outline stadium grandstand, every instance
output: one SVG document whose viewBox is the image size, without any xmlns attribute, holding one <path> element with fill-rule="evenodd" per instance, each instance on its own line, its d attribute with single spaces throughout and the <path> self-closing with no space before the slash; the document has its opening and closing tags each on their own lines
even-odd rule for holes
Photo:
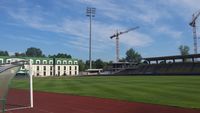
<svg viewBox="0 0 200 113">
<path fill-rule="evenodd" d="M 157 57 L 143 58 L 142 61 L 144 63 L 139 64 L 125 63 L 114 63 L 113 66 L 113 74 L 117 74 L 120 75 L 124 74 L 133 75 L 199 75 L 200 73 L 200 54 L 190 54 L 192 55 L 188 55 L 182 56 L 183 55 L 169 56 Z"/>
</svg>

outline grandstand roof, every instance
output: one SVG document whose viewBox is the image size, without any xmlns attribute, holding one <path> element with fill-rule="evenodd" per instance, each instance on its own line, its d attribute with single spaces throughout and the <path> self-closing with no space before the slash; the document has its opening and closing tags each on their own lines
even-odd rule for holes
<svg viewBox="0 0 200 113">
<path fill-rule="evenodd" d="M 191 54 L 189 55 L 183 55 L 185 56 L 181 55 L 169 56 L 167 56 L 155 57 L 143 58 L 143 60 L 151 61 L 162 60 L 168 60 L 179 59 L 192 58 L 200 58 L 200 54 Z"/>
</svg>

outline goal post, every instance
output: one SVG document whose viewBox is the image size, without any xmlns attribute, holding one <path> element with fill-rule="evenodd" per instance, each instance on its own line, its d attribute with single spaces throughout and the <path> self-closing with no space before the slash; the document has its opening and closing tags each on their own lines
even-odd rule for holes
<svg viewBox="0 0 200 113">
<path fill-rule="evenodd" d="M 0 65 L 0 106 L 1 112 L 9 111 L 12 110 L 29 108 L 33 108 L 33 80 L 31 71 L 32 67 L 32 62 L 29 60 L 17 60 L 17 62 L 16 59 L 7 64 Z"/>
<path fill-rule="evenodd" d="M 29 70 L 30 84 L 30 106 L 32 109 L 34 105 L 33 104 L 33 80 L 32 67 L 32 63 L 30 59 L 29 62 Z"/>
</svg>

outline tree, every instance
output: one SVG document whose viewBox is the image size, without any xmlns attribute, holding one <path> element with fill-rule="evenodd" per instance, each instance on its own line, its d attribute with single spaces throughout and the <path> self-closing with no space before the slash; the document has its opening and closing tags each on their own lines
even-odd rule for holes
<svg viewBox="0 0 200 113">
<path fill-rule="evenodd" d="M 9 55 L 7 51 L 0 51 L 0 56 L 9 56 Z"/>
<path fill-rule="evenodd" d="M 50 55 L 47 57 L 52 58 L 72 58 L 72 56 L 65 53 L 59 53 L 56 55 Z"/>
<path fill-rule="evenodd" d="M 85 71 L 86 67 L 84 62 L 81 60 L 78 61 L 79 67 L 79 71 Z"/>
<path fill-rule="evenodd" d="M 44 57 L 44 55 L 43 55 L 41 50 L 39 48 L 31 47 L 29 48 L 28 48 L 26 52 L 26 56 L 31 57 Z"/>
<path fill-rule="evenodd" d="M 185 55 L 189 55 L 189 52 L 190 48 L 189 47 L 185 45 L 181 45 L 180 47 L 179 45 L 180 54 L 184 56 Z"/>
<path fill-rule="evenodd" d="M 107 62 L 100 60 L 102 59 L 98 59 L 94 61 L 92 61 L 92 68 L 95 69 L 106 69 L 110 67 L 110 65 L 111 67 L 113 62 L 111 61 Z M 84 71 L 86 69 L 89 69 L 89 60 L 86 60 L 85 65 Z"/>
<path fill-rule="evenodd" d="M 118 60 L 120 61 L 118 62 L 126 62 L 126 58 L 122 58 Z"/>
<path fill-rule="evenodd" d="M 25 57 L 27 55 L 24 53 L 20 53 L 16 52 L 15 55 L 17 57 Z"/>
<path fill-rule="evenodd" d="M 126 55 L 126 61 L 130 62 L 139 63 L 141 62 L 141 58 L 142 58 L 140 54 L 134 50 L 132 49 L 134 48 L 129 48 L 131 49 L 127 50 Z"/>
<path fill-rule="evenodd" d="M 85 65 L 85 69 L 89 69 L 90 61 L 88 60 L 86 60 Z M 93 68 L 94 68 L 94 67 L 93 66 Z"/>
<path fill-rule="evenodd" d="M 89 69 L 90 67 L 90 61 L 88 60 L 86 60 L 85 65 L 85 69 Z M 96 69 L 96 65 L 95 61 L 92 60 L 92 68 L 95 69 Z"/>
<path fill-rule="evenodd" d="M 98 69 L 102 68 L 106 65 L 105 64 L 101 59 L 97 59 L 94 63 L 95 67 Z"/>
</svg>

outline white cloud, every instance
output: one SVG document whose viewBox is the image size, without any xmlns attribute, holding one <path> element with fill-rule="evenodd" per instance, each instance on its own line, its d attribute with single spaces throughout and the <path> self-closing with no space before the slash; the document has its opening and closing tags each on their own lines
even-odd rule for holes
<svg viewBox="0 0 200 113">
<path fill-rule="evenodd" d="M 117 20 L 121 19 L 122 15 L 124 15 L 125 11 L 124 9 L 123 9 L 119 6 L 110 0 L 76 0 L 79 2 L 90 6 L 93 7 L 97 8 L 97 14 L 101 14 L 115 20 Z"/>
<path fill-rule="evenodd" d="M 175 30 L 167 26 L 162 26 L 158 28 L 157 27 L 156 31 L 162 34 L 164 34 L 170 37 L 170 38 L 174 38 L 177 39 L 182 38 L 182 34 L 184 34 L 180 31 Z"/>
<path fill-rule="evenodd" d="M 93 50 L 96 52 L 104 52 L 108 48 L 115 46 L 115 41 L 110 39 L 109 37 L 114 34 L 116 30 L 123 31 L 129 28 L 129 26 L 135 26 L 135 24 L 143 26 L 143 28 L 128 33 L 120 36 L 120 43 L 128 47 L 145 47 L 151 44 L 154 40 L 152 36 L 162 35 L 164 37 L 170 37 L 179 40 L 183 36 L 183 32 L 181 28 L 173 26 L 173 24 L 166 24 L 169 18 L 171 23 L 176 23 L 176 14 L 179 15 L 177 12 L 184 13 L 188 9 L 182 10 L 183 8 L 187 8 L 187 3 L 189 7 L 188 10 L 193 10 L 198 7 L 197 3 L 200 3 L 196 0 L 191 3 L 187 0 L 177 1 L 179 0 L 169 0 L 169 2 L 163 1 L 152 1 L 154 2 L 143 0 L 130 0 L 124 1 L 119 4 L 118 1 L 110 0 L 76 0 L 74 4 L 79 3 L 83 6 L 89 6 L 97 8 L 97 12 L 92 25 L 92 38 Z M 66 35 L 65 43 L 64 41 L 62 45 L 71 46 L 79 50 L 88 51 L 89 29 L 89 23 L 88 18 L 84 16 L 86 11 L 80 10 L 83 13 L 82 17 L 77 15 L 81 13 L 76 11 L 79 7 L 74 9 L 72 8 L 74 12 L 72 13 L 75 15 L 70 15 L 63 16 L 57 21 L 49 21 L 49 18 L 45 17 L 44 15 L 52 12 L 45 12 L 42 10 L 42 6 L 35 6 L 36 13 L 32 13 L 31 10 L 32 8 L 23 7 L 16 10 L 9 11 L 10 16 L 11 16 L 19 22 L 23 23 L 23 24 L 36 29 L 44 31 L 48 31 Z M 63 8 L 70 9 L 70 5 L 68 2 L 60 0 L 56 5 L 62 5 Z M 187 18 L 191 17 L 191 14 L 187 13 L 190 16 L 182 17 Z M 170 9 L 173 5 L 174 9 Z M 60 9 L 62 7 L 56 6 Z M 52 14 L 56 14 L 53 11 Z M 191 8 L 194 6 L 196 8 Z M 75 17 L 72 16 L 76 15 Z"/>
<path fill-rule="evenodd" d="M 20 36 L 16 37 L 15 35 L 8 34 L 10 35 L 3 36 L 9 38 L 9 39 L 18 40 L 27 41 L 28 42 L 39 43 L 47 45 L 51 45 L 55 43 L 54 42 L 47 40 L 42 39 L 45 37 L 35 36 L 37 35 L 33 36 L 34 35 L 30 36 Z"/>
<path fill-rule="evenodd" d="M 173 16 L 178 16 L 178 15 L 182 17 L 182 19 L 186 21 L 190 21 L 192 18 L 192 14 L 198 12 L 196 11 L 200 10 L 199 6 L 200 2 L 199 0 L 168 0 L 168 2 L 164 1 L 160 2 L 163 4 L 167 6 L 169 7 L 167 8 L 172 8 L 169 10 L 172 10 L 176 15 Z"/>
<path fill-rule="evenodd" d="M 70 44 L 72 44 L 80 48 L 86 48 L 89 47 L 84 45 L 88 45 L 89 29 L 89 21 L 75 20 L 71 20 L 73 19 L 66 18 L 61 21 L 57 23 L 51 23 L 43 22 L 47 20 L 40 15 L 33 15 L 26 12 L 26 10 L 20 10 L 17 12 L 9 12 L 10 16 L 11 16 L 17 20 L 21 21 L 26 25 L 33 28 L 41 30 L 59 33 L 65 33 L 63 34 L 71 35 L 71 39 L 67 41 Z M 107 48 L 114 45 L 113 42 L 109 37 L 113 34 L 116 29 L 126 30 L 127 28 L 124 26 L 115 24 L 115 25 L 104 23 L 97 21 L 93 21 L 93 23 L 92 28 L 93 26 L 92 33 L 93 49 L 96 51 L 103 51 Z M 135 31 L 136 32 L 132 33 L 123 36 L 125 37 L 121 39 L 121 43 L 131 47 L 136 46 L 145 46 L 151 43 L 152 41 L 151 37 L 146 34 Z M 27 40 L 32 41 L 34 40 L 27 39 Z"/>
<path fill-rule="evenodd" d="M 141 32 L 134 31 L 131 33 L 125 34 L 120 38 L 121 42 L 129 47 L 135 47 L 140 46 L 138 47 L 149 46 L 153 41 L 153 39 L 149 36 L 145 34 L 139 33 Z"/>
<path fill-rule="evenodd" d="M 187 10 L 194 10 L 192 11 L 197 10 L 199 10 L 199 6 L 200 2 L 199 0 L 168 0 L 168 3 L 170 3 L 174 5 L 178 5 L 176 6 L 181 7 L 187 8 Z"/>
<path fill-rule="evenodd" d="M 95 25 L 95 36 L 99 37 L 98 41 L 100 41 L 105 44 L 107 41 L 108 45 L 116 45 L 114 44 L 113 43 L 109 37 L 117 32 L 116 31 L 116 30 L 123 31 L 127 30 L 127 27 L 119 25 L 111 25 L 99 23 L 97 22 Z M 123 38 L 120 38 L 120 42 L 128 46 L 129 47 L 134 47 L 138 46 L 141 47 L 149 45 L 152 41 L 152 38 L 149 36 L 143 33 L 139 32 L 136 30 L 134 31 L 132 31 L 128 33 L 121 35 L 122 36 L 119 36 Z M 103 46 L 105 46 L 104 44 Z"/>
<path fill-rule="evenodd" d="M 165 10 L 156 9 L 158 8 L 153 6 L 156 4 L 151 4 L 151 2 L 146 1 L 144 2 L 143 0 L 139 1 L 131 0 L 125 1 L 118 3 L 118 1 L 110 0 L 77 0 L 77 1 L 90 6 L 98 8 L 97 9 L 97 14 L 99 14 L 99 13 L 114 20 L 119 20 L 124 21 L 128 20 L 147 23 L 150 24 L 154 24 L 162 18 L 167 18 L 171 17 L 169 13 Z"/>
<path fill-rule="evenodd" d="M 101 52 L 105 51 L 106 48 L 111 48 L 109 47 L 115 46 L 115 41 L 113 42 L 109 37 L 115 33 L 114 31 L 117 29 L 121 29 L 126 30 L 126 27 L 118 25 L 114 25 L 104 24 L 100 22 L 95 22 L 92 27 L 93 27 L 92 32 L 92 46 L 93 50 L 97 52 Z M 76 35 L 78 31 L 80 35 L 78 36 L 84 36 L 82 37 L 75 38 L 67 43 L 74 45 L 78 48 L 83 49 L 84 47 L 84 50 L 88 51 L 88 46 L 89 34 L 88 36 L 89 29 L 87 23 L 79 21 L 69 20 L 66 21 L 71 24 L 67 25 L 69 26 L 73 25 L 73 27 L 70 27 L 72 32 L 71 33 L 71 34 L 76 33 L 73 35 Z M 136 31 L 127 35 L 126 33 L 120 40 L 120 44 L 121 43 L 129 47 L 133 47 L 138 46 L 140 47 L 149 45 L 152 41 L 151 37 L 150 37 L 147 35 Z"/>
</svg>

